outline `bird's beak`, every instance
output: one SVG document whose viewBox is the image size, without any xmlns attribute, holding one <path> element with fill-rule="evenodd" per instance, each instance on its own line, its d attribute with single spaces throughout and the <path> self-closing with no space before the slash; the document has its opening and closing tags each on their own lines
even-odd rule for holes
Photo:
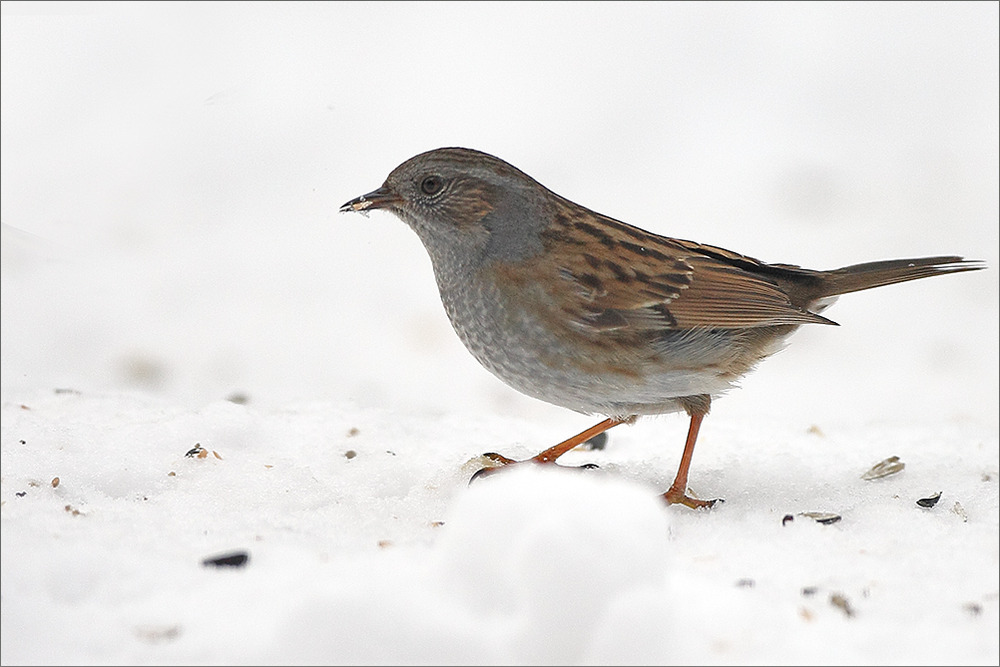
<svg viewBox="0 0 1000 667">
<path fill-rule="evenodd" d="M 374 209 L 387 208 L 400 203 L 399 197 L 390 189 L 384 185 L 383 186 L 369 193 L 356 198 L 342 205 L 339 210 L 341 212 L 361 212 Z"/>
</svg>

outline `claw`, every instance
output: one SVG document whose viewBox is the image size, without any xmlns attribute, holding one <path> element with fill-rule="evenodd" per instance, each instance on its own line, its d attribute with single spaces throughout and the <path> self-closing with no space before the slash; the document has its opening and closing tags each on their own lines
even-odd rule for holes
<svg viewBox="0 0 1000 667">
<path fill-rule="evenodd" d="M 468 484 L 470 485 L 474 482 L 481 477 L 484 477 L 497 471 L 500 468 L 494 467 L 486 467 L 488 468 L 483 468 L 474 473 L 470 479 Z"/>
</svg>

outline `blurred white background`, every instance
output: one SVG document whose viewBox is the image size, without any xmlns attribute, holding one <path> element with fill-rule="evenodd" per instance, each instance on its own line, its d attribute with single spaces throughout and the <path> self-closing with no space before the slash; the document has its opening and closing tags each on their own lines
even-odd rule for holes
<svg viewBox="0 0 1000 667">
<path fill-rule="evenodd" d="M 2 3 L 2 383 L 6 398 L 21 389 L 68 387 L 87 392 L 137 390 L 193 406 L 239 393 L 266 405 L 302 400 L 348 401 L 406 411 L 502 413 L 590 421 L 520 396 L 480 369 L 454 336 L 439 303 L 428 260 L 415 235 L 391 215 L 338 215 L 339 204 L 377 187 L 394 166 L 418 152 L 449 145 L 477 148 L 504 158 L 569 199 L 652 231 L 727 247 L 765 260 L 825 268 L 878 259 L 952 253 L 986 260 L 990 270 L 849 295 L 827 313 L 843 326 L 806 328 L 716 411 L 800 413 L 803 418 L 998 419 L 998 6 L 994 3 L 680 3 L 674 4 L 418 3 Z"/>
<path fill-rule="evenodd" d="M 0 4 L 0 138 L 2 249 L 2 663 L 137 664 L 381 663 L 730 664 L 888 663 L 997 664 L 998 194 L 998 3 L 16 3 Z M 614 431 L 607 452 L 572 453 L 568 462 L 597 461 L 608 475 L 528 471 L 469 487 L 469 458 L 489 449 L 526 456 L 595 421 L 521 396 L 480 368 L 450 329 L 418 237 L 389 214 L 339 215 L 341 203 L 378 187 L 393 167 L 417 153 L 449 144 L 477 148 L 506 159 L 564 197 L 655 232 L 710 243 L 770 261 L 825 268 L 887 258 L 956 253 L 986 261 L 989 269 L 848 295 L 826 313 L 842 327 L 807 327 L 714 409 L 702 431 L 691 480 L 695 493 L 728 500 L 709 513 L 662 507 L 657 498 L 675 470 L 687 421 L 678 415 Z M 205 570 L 201 558 L 236 547 L 251 552 L 250 565 L 237 573 Z M 872 464 L 893 454 L 906 461 L 906 473 L 871 483 L 859 478 Z M 783 514 L 833 510 L 845 520 L 829 526 Z M 939 490 L 945 495 L 935 511 L 913 503 Z M 185 458 L 195 442 L 222 457 Z"/>
</svg>

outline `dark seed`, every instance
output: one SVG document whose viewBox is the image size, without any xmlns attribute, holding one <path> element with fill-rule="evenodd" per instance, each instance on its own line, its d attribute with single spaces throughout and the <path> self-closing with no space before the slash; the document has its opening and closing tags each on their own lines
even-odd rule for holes
<svg viewBox="0 0 1000 667">
<path fill-rule="evenodd" d="M 801 588 L 801 594 L 806 597 L 809 597 L 816 594 L 818 591 L 818 587 L 811 586 Z"/>
<path fill-rule="evenodd" d="M 833 593 L 830 597 L 830 603 L 834 606 L 839 608 L 844 612 L 846 616 L 850 617 L 854 616 L 854 611 L 846 597 L 842 594 L 838 593 Z"/>
<path fill-rule="evenodd" d="M 25 497 L 27 493 L 28 492 L 21 491 L 23 492 L 17 492 L 14 494 L 18 497 Z"/>
<path fill-rule="evenodd" d="M 921 507 L 928 508 L 934 507 L 941 497 L 942 493 L 938 491 L 938 493 L 932 496 L 924 498 L 919 499 L 915 502 Z"/>
<path fill-rule="evenodd" d="M 347 450 L 344 454 L 347 459 L 352 459 L 356 457 L 357 456 L 357 452 L 353 450 Z"/>
<path fill-rule="evenodd" d="M 801 515 L 814 520 L 822 524 L 827 525 L 835 523 L 841 520 L 841 516 L 836 514 L 820 512 L 805 512 L 799 514 Z"/>
<path fill-rule="evenodd" d="M 202 564 L 207 567 L 209 566 L 222 567 L 242 567 L 248 562 L 249 556 L 247 552 L 243 551 L 239 551 L 203 559 Z"/>
<path fill-rule="evenodd" d="M 603 432 L 591 438 L 580 445 L 579 447 L 586 450 L 604 450 L 606 446 L 609 437 L 607 433 Z"/>
<path fill-rule="evenodd" d="M 782 520 L 782 525 L 784 526 L 788 524 L 789 523 L 794 521 L 794 516 L 790 514 L 785 514 Z"/>
<path fill-rule="evenodd" d="M 753 588 L 755 585 L 755 580 L 748 578 L 739 579 L 736 583 L 736 587 L 747 588 Z"/>
<path fill-rule="evenodd" d="M 196 443 L 195 447 L 186 452 L 185 457 L 193 457 L 199 454 L 203 449 L 200 445 L 200 443 Z"/>
</svg>

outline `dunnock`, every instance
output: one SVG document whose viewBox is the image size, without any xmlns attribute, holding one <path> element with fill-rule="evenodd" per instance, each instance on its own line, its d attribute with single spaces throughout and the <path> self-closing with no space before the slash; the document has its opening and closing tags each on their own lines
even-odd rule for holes
<svg viewBox="0 0 1000 667">
<path fill-rule="evenodd" d="M 396 214 L 417 233 L 429 254 L 443 304 L 457 334 L 477 360 L 500 379 L 524 394 L 579 412 L 606 416 L 599 424 L 536 455 L 531 461 L 550 464 L 564 453 L 615 425 L 632 422 L 640 416 L 685 410 L 691 421 L 678 472 L 664 500 L 698 509 L 715 503 L 687 496 L 687 477 L 699 428 L 713 398 L 723 393 L 761 360 L 781 348 L 785 339 L 803 323 L 836 324 L 820 314 L 838 295 L 915 279 L 982 268 L 981 263 L 950 256 L 871 262 L 822 272 L 784 264 L 770 264 L 717 247 L 659 236 L 592 211 L 555 194 L 518 169 L 494 156 L 465 148 L 442 148 L 415 156 L 398 166 L 379 189 L 342 205 L 341 212 L 383 209 Z M 497 454 L 487 454 L 500 465 L 515 462 Z"/>
</svg>

